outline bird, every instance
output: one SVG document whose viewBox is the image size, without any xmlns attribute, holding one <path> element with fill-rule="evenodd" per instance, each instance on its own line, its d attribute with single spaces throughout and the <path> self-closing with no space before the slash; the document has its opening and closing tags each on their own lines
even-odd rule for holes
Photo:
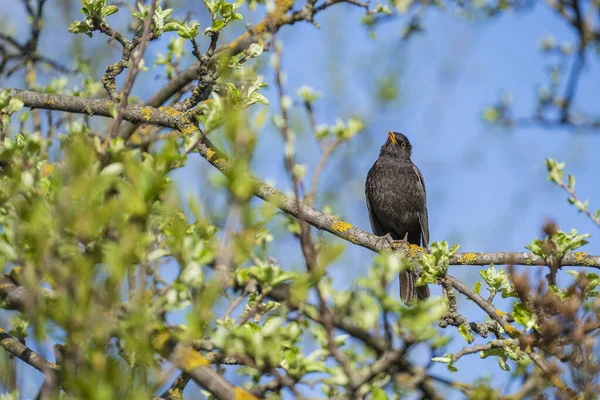
<svg viewBox="0 0 600 400">
<path fill-rule="evenodd" d="M 387 140 L 381 148 L 379 156 L 369 171 L 365 182 L 365 194 L 370 223 L 372 230 L 375 235 L 396 241 L 401 241 L 427 248 L 429 241 L 429 230 L 425 183 L 421 171 L 411 160 L 412 146 L 405 134 L 389 131 Z M 405 270 L 400 273 L 400 298 L 406 305 L 410 306 L 421 300 L 426 300 L 431 295 L 428 286 L 415 286 L 415 282 L 418 278 L 417 274 L 410 270 Z"/>
</svg>

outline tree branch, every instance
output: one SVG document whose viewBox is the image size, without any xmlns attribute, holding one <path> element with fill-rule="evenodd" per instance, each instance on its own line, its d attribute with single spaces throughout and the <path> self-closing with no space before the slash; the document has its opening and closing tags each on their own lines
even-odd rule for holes
<svg viewBox="0 0 600 400">
<path fill-rule="evenodd" d="M 316 209 L 288 197 L 278 190 L 249 175 L 248 176 L 254 186 L 254 195 L 276 206 L 284 212 L 297 218 L 301 218 L 311 225 L 352 243 L 377 252 L 385 250 L 391 251 L 390 245 L 379 237 L 356 227 L 341 219 L 321 212 Z M 13 89 L 7 89 L 10 96 L 20 98 L 27 107 L 101 116 L 112 117 L 111 110 L 119 104 L 109 100 L 93 99 Z M 170 107 L 155 108 L 146 106 L 128 105 L 122 118 L 133 123 L 144 123 L 176 129 L 187 135 L 200 133 L 198 128 L 188 119 L 187 115 Z M 483 266 L 492 263 L 502 265 L 547 266 L 547 262 L 543 258 L 528 252 L 467 252 L 455 254 L 450 261 L 451 265 L 470 265 Z M 196 148 L 200 155 L 226 176 L 231 176 L 232 172 L 231 163 L 227 156 L 212 144 L 209 139 L 205 138 L 197 144 Z M 582 252 L 567 253 L 561 261 L 561 266 L 589 267 L 600 269 L 600 257 Z M 394 248 L 410 261 L 416 262 L 426 250 L 418 246 L 405 244 Z"/>
<path fill-rule="evenodd" d="M 47 360 L 39 354 L 30 349 L 16 338 L 7 333 L 7 332 L 0 327 L 0 345 L 7 351 L 33 367 L 39 371 L 47 374 L 53 371 L 58 371 L 59 367 L 55 364 Z"/>
</svg>

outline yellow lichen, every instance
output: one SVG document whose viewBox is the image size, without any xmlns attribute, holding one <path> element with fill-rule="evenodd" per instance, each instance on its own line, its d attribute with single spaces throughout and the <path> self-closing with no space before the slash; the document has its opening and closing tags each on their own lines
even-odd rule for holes
<svg viewBox="0 0 600 400">
<path fill-rule="evenodd" d="M 573 391 L 569 389 L 566 386 L 556 374 L 553 374 L 550 378 L 550 380 L 553 386 L 554 386 L 561 390 L 571 392 Z M 575 394 L 574 398 L 575 398 L 579 397 L 574 393 L 572 394 Z"/>
<path fill-rule="evenodd" d="M 334 231 L 342 233 L 347 231 L 352 228 L 352 225 L 344 221 L 340 221 L 338 220 L 332 224 L 332 228 Z"/>
<path fill-rule="evenodd" d="M 477 261 L 477 255 L 474 253 L 465 253 L 465 254 L 460 257 L 459 256 L 458 263 L 466 265 L 473 264 Z"/>
<path fill-rule="evenodd" d="M 495 310 L 496 314 L 501 317 L 503 317 L 507 314 L 506 313 L 500 310 Z"/>
<path fill-rule="evenodd" d="M 43 166 L 40 172 L 40 174 L 42 177 L 46 177 L 52 173 L 54 169 L 54 166 L 51 164 L 47 164 Z"/>
<path fill-rule="evenodd" d="M 173 117 L 178 116 L 182 113 L 178 111 L 175 108 L 171 107 L 162 107 L 158 110 L 166 112 L 169 116 Z"/>
<path fill-rule="evenodd" d="M 506 325 L 504 328 L 504 329 L 508 334 L 510 336 L 513 338 L 514 338 L 520 335 L 520 331 L 511 325 Z"/>
<path fill-rule="evenodd" d="M 525 257 L 526 261 L 526 265 L 531 265 L 532 263 L 532 259 L 530 254 L 526 254 Z"/>
<path fill-rule="evenodd" d="M 413 244 L 406 243 L 402 246 L 405 251 L 405 256 L 412 259 L 416 259 L 420 257 L 423 252 L 423 248 L 417 245 Z"/>
<path fill-rule="evenodd" d="M 206 158 L 209 162 L 215 154 L 216 152 L 212 149 L 208 148 L 206 152 Z"/>
<path fill-rule="evenodd" d="M 274 14 L 277 14 L 278 16 L 282 16 L 288 12 L 291 8 L 293 6 L 294 2 L 293 0 L 275 0 L 275 9 Z"/>
<path fill-rule="evenodd" d="M 50 106 L 55 104 L 53 100 L 52 99 L 48 99 L 44 102 L 46 106 Z"/>
<path fill-rule="evenodd" d="M 187 136 L 192 136 L 195 132 L 196 134 L 197 129 L 193 124 L 189 123 L 188 123 L 181 127 L 180 129 L 181 133 Z"/>
<path fill-rule="evenodd" d="M 177 350 L 175 358 L 176 362 L 180 368 L 186 371 L 191 371 L 200 367 L 209 365 L 209 362 L 201 355 L 190 347 L 184 347 Z"/>
<path fill-rule="evenodd" d="M 152 113 L 152 109 L 149 107 L 144 107 L 141 112 L 144 120 L 148 121 L 151 119 Z"/>
<path fill-rule="evenodd" d="M 576 260 L 577 264 L 583 266 L 591 266 L 595 263 L 593 261 L 586 252 L 576 252 L 574 253 Z"/>
<path fill-rule="evenodd" d="M 235 387 L 234 390 L 234 400 L 258 400 L 258 398 L 250 393 L 246 392 L 246 391 L 239 387 Z"/>
</svg>

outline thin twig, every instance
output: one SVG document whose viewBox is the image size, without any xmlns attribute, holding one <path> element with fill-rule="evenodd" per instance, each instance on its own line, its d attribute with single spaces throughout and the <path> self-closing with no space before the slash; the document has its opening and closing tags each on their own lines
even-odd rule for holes
<svg viewBox="0 0 600 400">
<path fill-rule="evenodd" d="M 151 29 L 152 21 L 157 5 L 157 0 L 153 0 L 151 4 L 149 14 L 144 22 L 144 27 L 139 46 L 133 58 L 131 67 L 128 72 L 125 83 L 119 96 L 120 102 L 116 118 L 112 126 L 111 132 L 109 137 L 113 138 L 117 136 L 128 101 L 129 96 L 138 73 L 140 69 L 140 64 L 141 62 L 148 43 L 151 39 Z"/>
</svg>

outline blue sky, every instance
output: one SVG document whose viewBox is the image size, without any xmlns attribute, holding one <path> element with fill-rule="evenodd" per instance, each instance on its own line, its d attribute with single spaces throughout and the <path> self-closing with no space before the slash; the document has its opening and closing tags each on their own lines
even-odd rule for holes
<svg viewBox="0 0 600 400">
<path fill-rule="evenodd" d="M 567 163 L 567 171 L 576 176 L 578 195 L 590 199 L 591 208 L 600 208 L 600 187 L 597 183 L 599 169 L 594 158 L 600 147 L 600 132 L 578 132 L 570 130 L 529 128 L 509 131 L 489 126 L 482 122 L 481 113 L 486 104 L 494 103 L 505 89 L 512 93 L 517 116 L 531 115 L 534 107 L 536 86 L 547 82 L 545 68 L 551 59 L 539 53 L 538 39 L 550 32 L 560 41 L 573 41 L 572 31 L 541 3 L 529 11 L 508 13 L 492 20 L 469 22 L 454 15 L 453 10 L 429 12 L 424 20 L 425 32 L 405 42 L 399 39 L 405 17 L 381 24 L 373 39 L 360 24 L 362 11 L 346 5 L 334 6 L 317 17 L 322 29 L 302 23 L 283 28 L 277 38 L 284 42 L 283 65 L 287 75 L 286 92 L 296 98 L 295 91 L 306 83 L 324 94 L 315 104 L 318 124 L 334 124 L 336 119 L 359 115 L 367 121 L 365 132 L 339 148 L 321 177 L 318 207 L 331 203 L 337 213 L 354 225 L 370 231 L 364 199 L 364 179 L 390 129 L 406 133 L 413 145 L 413 160 L 422 171 L 427 185 L 431 241 L 447 240 L 452 244 L 460 244 L 465 251 L 519 251 L 538 235 L 545 218 L 552 218 L 565 230 L 576 229 L 593 235 L 584 251 L 600 254 L 597 230 L 586 218 L 566 202 L 566 194 L 547 180 L 545 157 L 551 157 Z M 278 133 L 271 127 L 261 133 L 254 170 L 260 178 L 274 180 L 278 189 L 289 190 L 290 186 L 283 167 L 282 143 Z M 348 288 L 356 278 L 365 274 L 374 253 L 355 246 L 347 249 L 342 258 L 328 269 L 337 289 Z M 215 199 L 199 176 L 213 173 L 212 168 L 198 156 L 191 156 L 187 167 L 174 175 L 181 188 L 184 200 L 190 194 L 205 202 Z M 574 109 L 600 113 L 596 105 L 600 84 L 597 60 L 590 60 L 583 73 Z M 308 129 L 299 106 L 292 115 L 298 138 L 297 161 L 309 165 L 309 177 L 320 155 Z M 454 379 L 468 382 L 485 371 L 496 381 L 507 378 L 494 360 L 481 360 L 476 355 L 460 360 Z M 69 47 L 55 45 L 73 38 L 66 31 L 69 24 L 56 16 L 41 44 L 42 51 L 60 60 L 69 56 Z M 302 268 L 299 245 L 291 239 L 272 247 L 274 253 L 287 268 Z M 398 86 L 398 99 L 385 105 L 376 100 L 377 80 L 388 75 Z M 154 79 L 157 71 L 142 74 L 133 92 L 144 99 L 158 89 L 163 81 Z M 92 40 L 82 37 L 85 55 L 104 48 L 107 60 L 117 56 L 104 45 L 105 39 L 95 34 Z M 472 285 L 478 280 L 477 267 L 453 267 L 450 273 Z M 13 7 L 8 12 L 17 32 L 26 29 L 22 7 Z M 271 85 L 265 93 L 277 111 L 273 71 L 265 68 L 265 79 Z M 463 299 L 458 308 L 477 322 L 485 318 Z M 455 353 L 466 343 L 458 336 L 448 350 Z M 152 44 L 148 52 L 164 51 L 167 40 Z M 17 76 L 1 86 L 23 87 L 22 79 Z M 445 367 L 440 365 L 433 370 L 440 375 L 446 374 Z M 334 201 L 323 201 L 327 192 Z M 397 281 L 390 290 L 397 294 Z M 499 303 L 507 310 L 509 303 Z"/>
</svg>

